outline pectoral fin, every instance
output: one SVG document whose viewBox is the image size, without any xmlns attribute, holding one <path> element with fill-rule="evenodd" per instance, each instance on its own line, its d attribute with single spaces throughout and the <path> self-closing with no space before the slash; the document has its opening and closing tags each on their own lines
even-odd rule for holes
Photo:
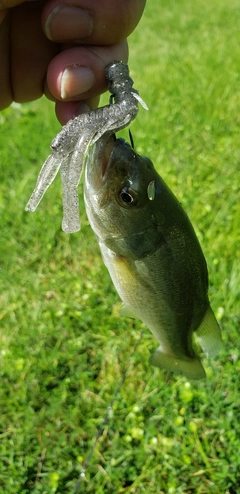
<svg viewBox="0 0 240 494">
<path fill-rule="evenodd" d="M 207 358 L 213 358 L 218 354 L 221 349 L 223 345 L 221 335 L 221 331 L 210 306 L 209 307 L 200 326 L 196 331 L 197 339 L 205 354 Z"/>
</svg>

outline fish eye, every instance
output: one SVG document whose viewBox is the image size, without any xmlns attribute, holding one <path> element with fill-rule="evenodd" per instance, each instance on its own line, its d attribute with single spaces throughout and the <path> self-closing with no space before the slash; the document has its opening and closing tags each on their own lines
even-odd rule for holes
<svg viewBox="0 0 240 494">
<path fill-rule="evenodd" d="M 137 203 L 137 199 L 136 195 L 134 191 L 129 188 L 131 187 L 125 186 L 118 194 L 118 202 L 122 205 L 126 206 L 130 205 L 134 205 Z"/>
</svg>

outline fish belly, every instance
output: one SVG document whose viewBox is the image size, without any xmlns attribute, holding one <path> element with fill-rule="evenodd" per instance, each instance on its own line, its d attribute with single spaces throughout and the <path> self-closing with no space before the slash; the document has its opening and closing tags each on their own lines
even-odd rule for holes
<svg viewBox="0 0 240 494">
<path fill-rule="evenodd" d="M 142 272 L 143 276 L 140 276 L 135 263 L 128 261 L 125 257 L 117 255 L 100 242 L 100 246 L 103 258 L 111 277 L 117 291 L 124 304 L 122 315 L 139 318 L 151 331 L 160 344 L 160 346 L 150 359 L 150 363 L 155 366 L 175 372 L 184 374 L 187 378 L 198 379 L 205 377 L 205 372 L 198 357 L 193 350 L 191 341 L 192 335 L 191 330 L 183 337 L 176 326 L 177 318 L 173 311 L 156 286 L 156 280 L 151 277 L 147 281 L 144 276 L 144 267 L 142 263 Z"/>
</svg>

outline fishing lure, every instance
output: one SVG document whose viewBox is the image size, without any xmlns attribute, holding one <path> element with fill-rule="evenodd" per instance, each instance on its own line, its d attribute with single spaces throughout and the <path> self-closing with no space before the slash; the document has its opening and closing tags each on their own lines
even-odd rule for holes
<svg viewBox="0 0 240 494">
<path fill-rule="evenodd" d="M 51 153 L 45 161 L 39 174 L 36 186 L 25 208 L 26 211 L 34 212 L 39 204 L 46 191 L 54 180 L 59 170 L 61 171 L 62 191 L 63 211 L 62 230 L 67 233 L 72 233 L 80 230 L 79 206 L 78 193 L 78 185 L 80 181 L 83 169 L 85 156 L 89 147 L 95 143 L 104 135 L 110 135 L 127 126 L 136 116 L 138 112 L 138 101 L 145 109 L 149 109 L 139 95 L 137 90 L 133 88 L 133 81 L 129 75 L 128 65 L 121 61 L 114 61 L 106 67 L 106 77 L 108 81 L 108 88 L 111 94 L 110 104 L 92 111 L 82 114 L 71 120 L 66 124 L 53 140 L 51 144 Z"/>
</svg>

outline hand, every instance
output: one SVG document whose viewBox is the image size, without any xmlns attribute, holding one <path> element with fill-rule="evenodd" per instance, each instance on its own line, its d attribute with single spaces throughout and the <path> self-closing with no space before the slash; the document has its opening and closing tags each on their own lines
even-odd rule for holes
<svg viewBox="0 0 240 494">
<path fill-rule="evenodd" d="M 56 101 L 56 113 L 59 121 L 63 124 L 78 114 L 97 107 L 100 94 L 106 91 L 105 66 L 113 60 L 120 60 L 127 61 L 128 56 L 127 37 L 134 29 L 138 23 L 144 9 L 145 0 L 73 0 L 64 0 L 60 3 L 56 0 L 41 0 L 21 3 L 21 0 L 0 0 L 0 65 L 1 69 L 0 84 L 0 110 L 10 105 L 12 101 L 23 102 L 35 100 L 45 94 L 50 99 Z"/>
</svg>

